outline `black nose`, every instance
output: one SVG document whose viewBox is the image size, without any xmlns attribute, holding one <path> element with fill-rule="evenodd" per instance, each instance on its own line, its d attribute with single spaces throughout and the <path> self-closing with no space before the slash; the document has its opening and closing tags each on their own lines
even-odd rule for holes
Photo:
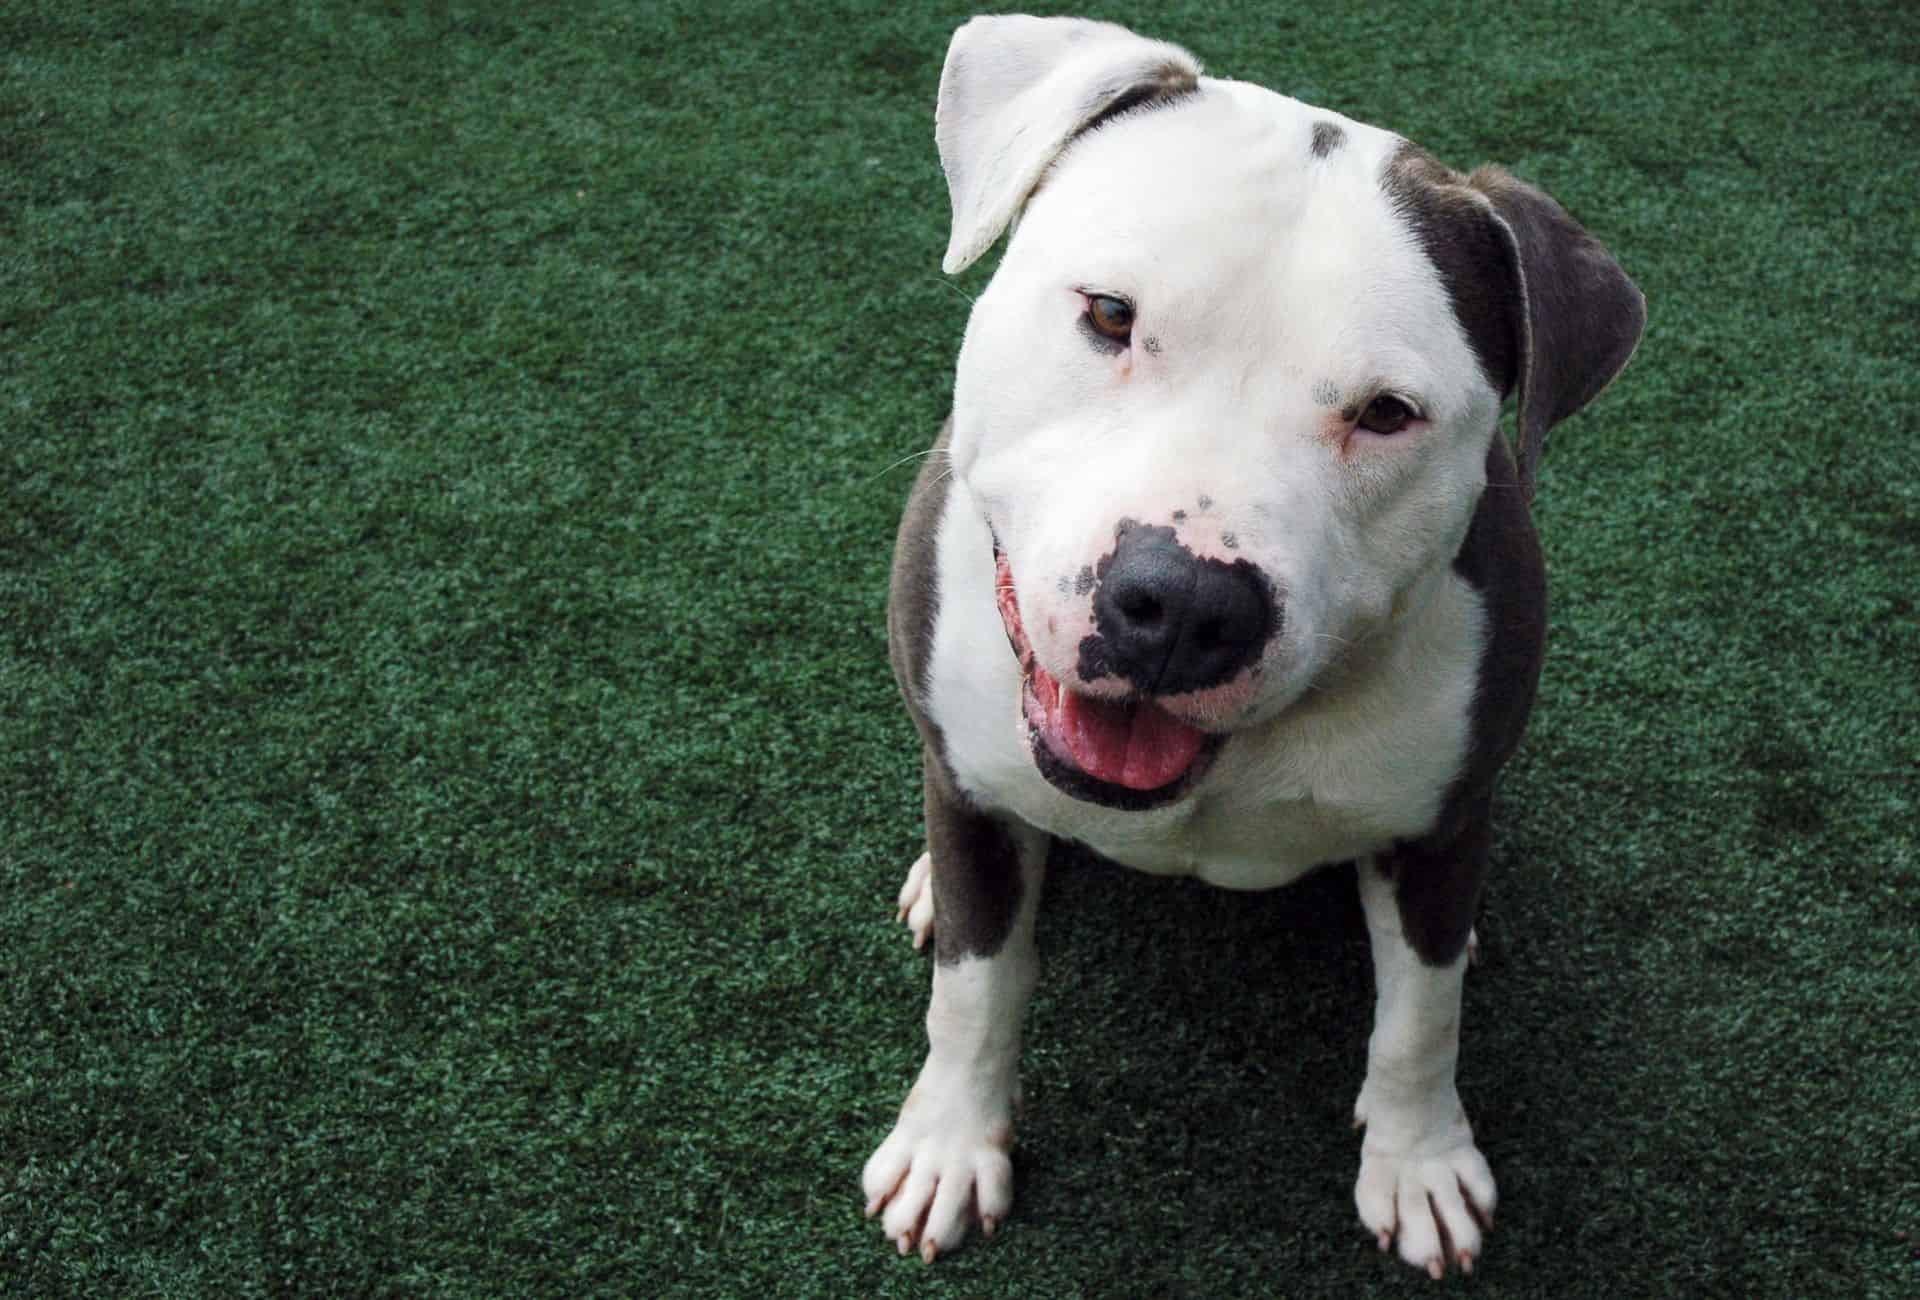
<svg viewBox="0 0 1920 1300">
<path fill-rule="evenodd" d="M 1256 659 L 1275 628 L 1277 609 L 1269 584 L 1251 562 L 1201 558 L 1176 540 L 1171 527 L 1123 526 L 1114 551 L 1101 566 L 1093 605 L 1097 635 L 1082 646 L 1080 672 L 1086 677 L 1118 675 L 1148 694 L 1175 694 L 1222 684 Z"/>
</svg>

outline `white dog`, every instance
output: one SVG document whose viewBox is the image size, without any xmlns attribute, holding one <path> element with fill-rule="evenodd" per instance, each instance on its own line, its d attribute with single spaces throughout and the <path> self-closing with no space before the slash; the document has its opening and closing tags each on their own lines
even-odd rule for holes
<svg viewBox="0 0 1920 1300">
<path fill-rule="evenodd" d="M 1494 779 L 1519 739 L 1534 693 L 1545 633 L 1543 565 L 1527 507 L 1547 430 L 1591 400 L 1626 363 L 1644 329 L 1644 301 L 1610 256 L 1550 198 L 1495 169 L 1459 176 L 1399 137 L 1247 84 L 1206 78 L 1185 50 L 1082 19 L 977 18 L 954 35 L 940 86 L 936 134 L 953 204 L 947 271 L 966 268 L 1017 222 L 996 275 L 972 312 L 959 358 L 952 419 L 914 488 L 899 534 L 888 616 L 893 666 L 924 742 L 927 852 L 912 868 L 900 903 L 919 940 L 937 938 L 926 1062 L 891 1132 L 864 1168 L 868 1208 L 900 1248 L 931 1260 L 1008 1214 L 1020 1023 L 1037 976 L 1034 921 L 1050 839 L 1076 840 L 1117 863 L 1245 890 L 1285 885 L 1320 865 L 1356 859 L 1377 982 L 1374 1028 L 1354 1114 L 1366 1126 L 1355 1196 L 1366 1229 L 1432 1276 L 1473 1267 L 1495 1205 L 1495 1185 L 1454 1088 L 1462 982 L 1487 851 Z M 1503 395 L 1517 390 L 1517 457 L 1497 429 Z"/>
</svg>

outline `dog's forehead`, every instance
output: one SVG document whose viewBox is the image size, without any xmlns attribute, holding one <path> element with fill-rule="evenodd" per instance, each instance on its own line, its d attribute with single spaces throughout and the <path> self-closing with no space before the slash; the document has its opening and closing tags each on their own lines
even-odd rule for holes
<svg viewBox="0 0 1920 1300">
<path fill-rule="evenodd" d="M 1163 273 L 1190 283 L 1195 272 L 1236 283 L 1251 273 L 1261 280 L 1288 264 L 1287 254 L 1304 238 L 1311 240 L 1317 267 L 1339 266 L 1343 249 L 1356 261 L 1375 263 L 1410 244 L 1381 178 L 1405 141 L 1397 135 L 1247 83 L 1206 78 L 1197 92 L 1165 106 L 1139 110 L 1076 140 L 1041 187 L 1041 199 L 1072 195 L 1052 234 L 1092 261 L 1132 262 L 1135 274 Z M 1036 210 L 1037 223 L 1046 224 L 1049 214 Z"/>
<path fill-rule="evenodd" d="M 1382 166 L 1404 142 L 1399 135 L 1251 83 L 1202 77 L 1197 93 L 1170 101 L 1164 106 L 1186 110 L 1186 120 L 1176 122 L 1172 116 L 1155 116 L 1157 109 L 1142 111 L 1128 119 L 1130 125 L 1143 125 L 1162 137 L 1172 155 L 1212 169 L 1237 164 L 1240 172 L 1279 181 L 1308 175 L 1377 178 Z M 1100 138 L 1096 131 L 1083 139 L 1091 144 Z"/>
</svg>

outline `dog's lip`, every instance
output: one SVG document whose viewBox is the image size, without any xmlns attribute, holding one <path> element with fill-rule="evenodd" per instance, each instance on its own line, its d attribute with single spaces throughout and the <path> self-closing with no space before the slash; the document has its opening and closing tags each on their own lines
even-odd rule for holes
<svg viewBox="0 0 1920 1300">
<path fill-rule="evenodd" d="M 1127 809 L 1159 806 L 1182 796 L 1206 768 L 1225 737 L 1208 734 L 1156 700 L 1136 692 L 1072 692 L 1043 668 L 1025 631 L 1009 560 L 995 539 L 996 601 L 1009 642 L 1024 675 L 1020 707 L 1037 769 L 1054 785 L 1077 799 Z"/>
</svg>

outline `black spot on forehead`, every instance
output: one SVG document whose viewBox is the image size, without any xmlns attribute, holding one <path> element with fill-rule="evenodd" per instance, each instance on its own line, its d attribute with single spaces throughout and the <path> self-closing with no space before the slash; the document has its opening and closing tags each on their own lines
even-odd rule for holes
<svg viewBox="0 0 1920 1300">
<path fill-rule="evenodd" d="M 1311 139 L 1311 151 L 1314 157 L 1326 158 L 1344 143 L 1346 133 L 1339 125 L 1330 121 L 1321 120 L 1313 125 Z"/>
</svg>

